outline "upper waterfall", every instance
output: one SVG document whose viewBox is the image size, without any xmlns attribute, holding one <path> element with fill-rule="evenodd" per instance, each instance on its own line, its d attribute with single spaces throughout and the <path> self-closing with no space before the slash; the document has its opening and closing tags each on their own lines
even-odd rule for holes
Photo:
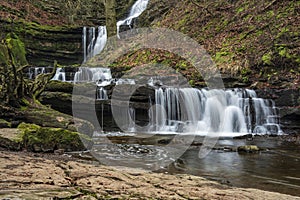
<svg viewBox="0 0 300 200">
<path fill-rule="evenodd" d="M 125 25 L 129 26 L 131 28 L 132 23 L 133 19 L 137 18 L 138 17 L 146 10 L 149 0 L 137 0 L 132 7 L 128 16 L 126 19 L 118 21 L 117 24 L 117 36 L 119 37 L 120 26 Z"/>
<path fill-rule="evenodd" d="M 106 44 L 107 40 L 107 31 L 106 26 L 100 26 L 99 25 L 97 33 L 95 27 L 89 27 L 91 28 L 83 27 L 83 30 L 82 41 L 83 47 L 84 61 L 82 62 L 85 62 L 96 55 L 100 53 L 104 48 Z M 134 19 L 138 17 L 146 10 L 149 0 L 137 0 L 133 5 L 130 10 L 129 15 L 123 20 L 119 20 L 116 25 L 117 25 L 117 36 L 119 39 L 120 27 L 124 25 L 131 27 L 132 24 Z"/>
</svg>

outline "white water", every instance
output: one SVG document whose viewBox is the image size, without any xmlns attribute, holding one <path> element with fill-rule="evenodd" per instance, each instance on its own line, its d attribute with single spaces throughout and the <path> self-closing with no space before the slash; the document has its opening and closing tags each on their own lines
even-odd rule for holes
<svg viewBox="0 0 300 200">
<path fill-rule="evenodd" d="M 30 79 L 34 79 L 37 75 L 46 73 L 46 71 L 45 67 L 32 67 L 28 69 L 28 78 Z"/>
<path fill-rule="evenodd" d="M 111 70 L 108 68 L 94 68 L 80 67 L 78 71 L 75 74 L 74 79 L 74 83 L 87 82 L 96 82 L 98 86 L 104 86 L 110 84 L 110 80 L 112 79 Z"/>
<path fill-rule="evenodd" d="M 107 40 L 107 33 L 106 26 L 99 26 L 98 29 L 98 35 L 95 46 L 94 47 L 93 53 L 92 56 L 94 56 L 100 53 L 104 48 L 106 44 Z"/>
<path fill-rule="evenodd" d="M 103 87 L 99 87 L 97 91 L 96 98 L 98 100 L 108 100 L 107 89 L 106 91 Z"/>
<path fill-rule="evenodd" d="M 52 79 L 51 80 L 66 81 L 66 75 L 63 69 L 64 68 L 57 68 L 56 73 Z"/>
<path fill-rule="evenodd" d="M 96 55 L 100 53 L 104 48 L 106 44 L 107 40 L 107 31 L 106 26 L 100 26 L 99 25 L 98 30 L 97 34 L 96 31 L 95 27 L 89 27 L 91 28 L 83 27 L 83 37 L 82 35 L 84 60 L 83 62 L 85 62 Z M 120 38 L 119 34 L 121 25 L 122 26 L 127 26 L 131 29 L 132 24 L 134 19 L 138 17 L 146 10 L 148 3 L 149 0 L 137 0 L 132 7 L 128 16 L 126 19 L 118 21 L 117 24 L 117 34 L 118 38 Z"/>
<path fill-rule="evenodd" d="M 151 132 L 168 133 L 191 133 L 201 135 L 216 133 L 220 136 L 227 137 L 239 136 L 251 133 L 256 134 L 282 134 L 277 114 L 277 110 L 273 101 L 258 98 L 254 90 L 242 90 L 238 89 L 223 91 L 225 90 L 211 90 L 188 88 L 181 89 L 175 88 L 160 88 L 155 90 L 155 106 L 149 113 L 151 127 L 147 131 Z"/>
<path fill-rule="evenodd" d="M 137 0 L 134 5 L 133 5 L 127 18 L 123 20 L 118 21 L 117 24 L 117 35 L 120 39 L 119 33 L 120 29 L 120 26 L 125 25 L 129 26 L 131 30 L 132 27 L 131 26 L 134 19 L 138 17 L 146 10 L 149 0 Z"/>
<path fill-rule="evenodd" d="M 96 55 L 100 53 L 104 48 L 106 44 L 107 40 L 107 35 L 106 26 L 100 26 L 97 28 L 98 30 L 96 34 L 96 28 L 94 27 L 86 28 L 88 27 L 83 27 L 83 34 L 82 39 L 83 43 L 83 47 L 84 61 L 82 62 L 85 62 Z"/>
<path fill-rule="evenodd" d="M 83 47 L 84 61 L 83 60 L 84 64 L 87 60 L 87 28 L 85 27 L 83 27 L 83 34 L 82 38 L 83 42 L 82 40 L 83 44 Z"/>
</svg>

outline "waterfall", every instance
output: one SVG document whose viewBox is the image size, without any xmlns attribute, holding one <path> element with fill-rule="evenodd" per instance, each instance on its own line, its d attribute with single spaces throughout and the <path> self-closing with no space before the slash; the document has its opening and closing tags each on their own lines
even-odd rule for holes
<svg viewBox="0 0 300 200">
<path fill-rule="evenodd" d="M 106 44 L 107 40 L 107 31 L 106 26 L 100 26 L 99 25 L 98 30 L 97 34 L 96 31 L 95 27 L 83 27 L 83 34 L 82 39 L 83 45 L 84 63 L 89 59 L 100 53 L 104 48 Z M 133 19 L 137 18 L 138 17 L 146 10 L 147 6 L 149 0 L 137 0 L 132 7 L 128 16 L 126 19 L 118 21 L 117 24 L 117 35 L 119 39 L 120 26 L 126 25 L 127 26 L 131 27 Z"/>
<path fill-rule="evenodd" d="M 27 75 L 29 79 L 34 79 L 37 75 L 41 74 L 45 74 L 46 72 L 46 68 L 44 67 L 30 67 L 28 70 Z"/>
<path fill-rule="evenodd" d="M 99 87 L 97 90 L 96 97 L 97 100 L 108 100 L 107 89 L 106 91 L 103 87 Z"/>
<path fill-rule="evenodd" d="M 148 131 L 155 132 L 195 132 L 201 135 L 205 135 L 210 132 L 219 132 L 221 136 L 237 136 L 251 133 L 256 134 L 282 134 L 279 123 L 279 119 L 276 108 L 273 101 L 260 98 L 258 98 L 254 90 L 243 90 L 239 89 L 227 90 L 209 90 L 203 89 L 199 90 L 194 88 L 158 88 L 155 92 L 155 103 L 154 110 L 149 111 L 150 124 L 153 124 Z"/>
<path fill-rule="evenodd" d="M 82 38 L 83 42 L 82 40 L 83 44 L 83 48 L 84 60 L 84 64 L 87 60 L 87 28 L 85 27 L 83 27 L 83 37 Z"/>
<path fill-rule="evenodd" d="M 52 79 L 51 80 L 67 81 L 66 80 L 66 75 L 63 68 L 57 68 L 56 73 Z"/>
<path fill-rule="evenodd" d="M 107 40 L 107 33 L 106 26 L 99 26 L 98 29 L 98 35 L 95 46 L 94 47 L 92 56 L 94 56 L 100 53 L 104 48 L 106 44 Z"/>
<path fill-rule="evenodd" d="M 105 86 L 111 83 L 112 78 L 111 71 L 109 68 L 94 68 L 80 67 L 78 71 L 75 73 L 74 78 L 74 83 L 87 82 L 96 82 L 98 86 Z"/>
<path fill-rule="evenodd" d="M 120 30 L 120 26 L 125 25 L 129 26 L 131 28 L 132 23 L 133 19 L 137 18 L 138 17 L 146 10 L 148 3 L 149 0 L 137 0 L 132 7 L 128 16 L 126 19 L 118 21 L 117 24 L 117 36 L 120 38 L 119 34 Z"/>
</svg>

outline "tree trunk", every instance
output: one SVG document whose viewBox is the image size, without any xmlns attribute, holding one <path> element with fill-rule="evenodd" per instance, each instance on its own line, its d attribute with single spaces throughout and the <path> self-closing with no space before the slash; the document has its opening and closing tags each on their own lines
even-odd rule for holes
<svg viewBox="0 0 300 200">
<path fill-rule="evenodd" d="M 115 36 L 117 34 L 116 19 L 116 1 L 114 0 L 104 0 L 105 9 L 106 17 L 106 24 L 108 37 Z"/>
</svg>

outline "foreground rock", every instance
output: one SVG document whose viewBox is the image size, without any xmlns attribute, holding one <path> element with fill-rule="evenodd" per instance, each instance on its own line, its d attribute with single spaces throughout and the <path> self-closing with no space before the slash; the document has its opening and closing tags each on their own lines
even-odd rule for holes
<svg viewBox="0 0 300 200">
<path fill-rule="evenodd" d="M 59 151 L 63 152 L 78 151 L 84 151 L 92 142 L 88 136 L 75 132 L 60 128 L 45 127 L 41 127 L 37 125 L 33 124 L 28 124 L 22 123 L 16 128 L 8 128 L 0 129 L 0 147 L 4 149 L 16 151 L 25 150 L 35 152 L 54 152 Z"/>
<path fill-rule="evenodd" d="M 172 175 L 152 173 L 135 169 L 119 169 L 80 162 L 65 156 L 58 156 L 43 154 L 35 154 L 6 152 L 0 151 L 0 199 L 102 199 L 199 199 L 273 199 L 300 199 L 300 198 L 282 194 L 252 189 L 248 189 L 234 188 L 216 183 L 202 178 L 189 175 Z"/>
</svg>

